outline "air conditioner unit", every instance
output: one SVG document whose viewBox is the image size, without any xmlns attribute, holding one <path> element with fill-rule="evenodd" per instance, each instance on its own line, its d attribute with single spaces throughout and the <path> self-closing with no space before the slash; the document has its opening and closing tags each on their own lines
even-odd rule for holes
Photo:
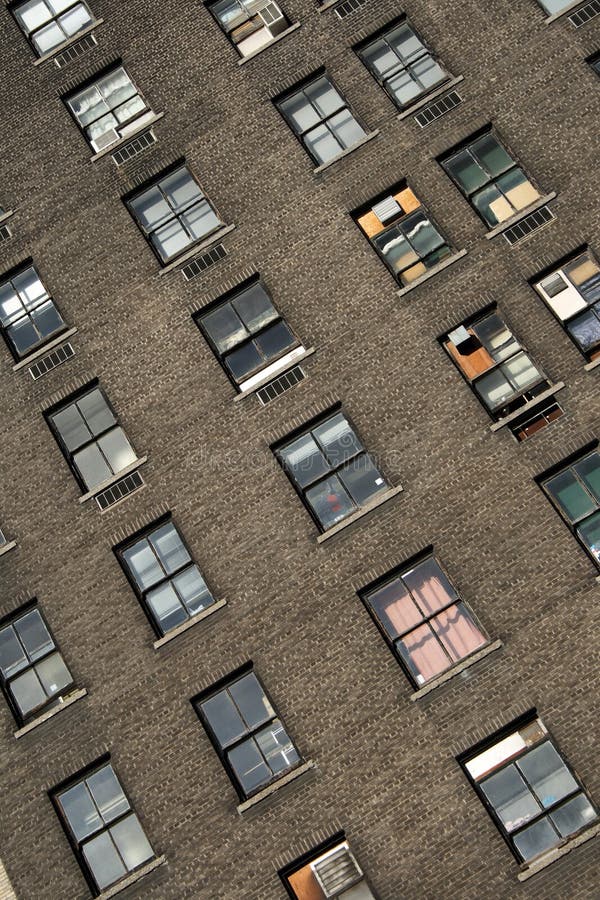
<svg viewBox="0 0 600 900">
<path fill-rule="evenodd" d="M 402 213 L 402 209 L 400 205 L 393 196 L 390 195 L 372 206 L 372 210 L 382 224 L 399 215 Z"/>
<path fill-rule="evenodd" d="M 463 324 L 448 334 L 448 340 L 456 347 L 458 347 L 472 339 L 473 337 Z"/>
<path fill-rule="evenodd" d="M 536 286 L 548 305 L 557 316 L 563 321 L 567 319 L 588 306 L 586 300 L 574 286 L 565 277 L 562 270 L 558 271 L 540 281 Z"/>
<path fill-rule="evenodd" d="M 119 140 L 120 136 L 116 129 L 110 129 L 91 141 L 92 148 L 98 152 L 104 149 Z"/>
<path fill-rule="evenodd" d="M 318 883 L 326 898 L 337 898 L 345 891 L 362 880 L 364 875 L 347 844 L 342 844 L 312 863 L 311 868 Z"/>
<path fill-rule="evenodd" d="M 276 3 L 271 0 L 257 11 L 261 20 L 273 35 L 276 35 L 287 28 L 287 21 L 281 10 Z"/>
<path fill-rule="evenodd" d="M 120 128 L 120 135 L 124 138 L 133 133 L 135 133 L 142 129 L 145 125 L 153 121 L 154 117 L 153 111 L 149 110 L 141 116 L 130 123 Z"/>
</svg>

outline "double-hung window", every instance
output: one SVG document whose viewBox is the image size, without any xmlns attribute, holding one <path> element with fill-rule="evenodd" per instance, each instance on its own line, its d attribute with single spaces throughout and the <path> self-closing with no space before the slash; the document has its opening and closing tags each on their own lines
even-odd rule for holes
<svg viewBox="0 0 600 900">
<path fill-rule="evenodd" d="M 563 758 L 542 721 L 534 713 L 520 723 L 501 732 L 459 759 L 468 777 L 499 830 L 520 862 L 530 862 L 538 856 L 552 849 L 588 826 L 598 818 L 598 813 L 578 778 Z"/>
<path fill-rule="evenodd" d="M 249 56 L 268 44 L 289 27 L 289 21 L 280 7 L 274 0 L 219 0 L 209 4 L 209 9 L 223 30 L 242 57 Z"/>
<path fill-rule="evenodd" d="M 31 265 L 0 280 L 0 326 L 4 338 L 15 359 L 19 360 L 40 347 L 66 329 L 67 326 L 54 301 L 48 293 L 35 267 Z"/>
<path fill-rule="evenodd" d="M 408 22 L 404 21 L 387 27 L 373 38 L 368 39 L 357 48 L 358 55 L 362 61 L 398 107 L 403 109 L 449 79 L 449 75 L 439 63 Z"/>
<path fill-rule="evenodd" d="M 249 389 L 255 384 L 289 366 L 297 356 L 304 352 L 304 348 L 275 307 L 265 287 L 257 280 L 220 299 L 206 311 L 201 311 L 195 316 L 195 320 L 225 370 L 240 392 Z"/>
<path fill-rule="evenodd" d="M 169 519 L 151 526 L 115 550 L 117 555 L 155 629 L 159 635 L 164 635 L 215 603 L 214 598 L 192 557 L 179 531 L 172 521 Z"/>
<path fill-rule="evenodd" d="M 389 490 L 389 484 L 365 449 L 354 428 L 342 411 L 330 414 L 285 440 L 273 448 L 278 459 L 319 527 L 323 532 L 368 504 L 380 494 Z"/>
<path fill-rule="evenodd" d="M 597 449 L 564 466 L 558 473 L 542 480 L 542 487 L 561 514 L 571 530 L 579 540 L 593 560 L 600 566 L 600 453 Z"/>
<path fill-rule="evenodd" d="M 222 222 L 187 166 L 182 164 L 172 171 L 160 177 L 149 186 L 128 199 L 126 203 L 140 229 L 164 265 L 222 226 Z"/>
<path fill-rule="evenodd" d="M 489 132 L 477 138 L 469 141 L 459 149 L 441 158 L 441 165 L 486 224 L 491 228 L 509 219 L 539 199 L 540 193 L 524 172 L 519 163 L 507 150 L 495 135 Z"/>
<path fill-rule="evenodd" d="M 42 56 L 55 50 L 64 43 L 92 25 L 94 20 L 88 5 L 80 0 L 26 0 L 11 7 L 13 13 L 19 26 L 38 55 Z"/>
<path fill-rule="evenodd" d="M 4 693 L 18 723 L 22 725 L 41 711 L 59 703 L 62 697 L 74 684 L 73 678 L 51 634 L 47 624 L 37 604 L 30 605 L 12 614 L 0 624 L 0 674 Z"/>
<path fill-rule="evenodd" d="M 155 857 L 153 850 L 110 762 L 103 761 L 90 770 L 71 779 L 66 786 L 60 786 L 53 791 L 51 796 L 56 810 L 69 839 L 75 855 L 94 894 L 98 895 Z"/>
<path fill-rule="evenodd" d="M 192 702 L 219 756 L 241 799 L 245 800 L 298 765 L 302 759 L 259 679 L 250 667 L 243 672 L 238 673 L 216 688 L 195 698 Z"/>
<path fill-rule="evenodd" d="M 402 664 L 413 685 L 419 688 L 487 644 L 488 638 L 467 605 L 460 597 L 439 563 L 432 555 L 400 571 L 373 588 L 362 592 L 362 598 L 389 645 Z"/>
<path fill-rule="evenodd" d="M 95 490 L 106 481 L 110 481 L 127 467 L 136 462 L 137 456 L 104 393 L 97 383 L 93 383 L 74 396 L 46 413 L 47 420 L 84 493 Z"/>
<path fill-rule="evenodd" d="M 355 220 L 363 233 L 400 284 L 407 285 L 419 278 L 452 254 L 451 246 L 410 188 L 397 186 L 354 214 Z"/>
<path fill-rule="evenodd" d="M 346 101 L 334 86 L 329 77 L 323 74 L 296 88 L 277 101 L 279 110 L 291 128 L 315 162 L 319 165 L 329 162 L 359 142 L 366 136 L 366 132 L 351 112 Z"/>
<path fill-rule="evenodd" d="M 318 847 L 309 855 L 305 855 L 302 859 L 285 867 L 279 874 L 290 897 L 294 900 L 375 900 L 365 876 L 347 840 L 342 832 Z"/>
<path fill-rule="evenodd" d="M 536 290 L 563 326 L 576 345 L 589 361 L 600 356 L 600 267 L 593 253 L 588 249 L 546 275 L 534 284 Z"/>
</svg>

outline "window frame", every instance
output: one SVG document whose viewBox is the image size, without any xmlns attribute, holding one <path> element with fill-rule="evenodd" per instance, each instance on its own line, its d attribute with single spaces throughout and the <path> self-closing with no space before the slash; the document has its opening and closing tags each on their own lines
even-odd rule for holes
<svg viewBox="0 0 600 900">
<path fill-rule="evenodd" d="M 376 895 L 363 868 L 360 864 L 354 851 L 352 843 L 347 837 L 345 831 L 341 830 L 327 839 L 279 869 L 278 874 L 288 896 L 293 900 L 298 900 L 298 895 L 289 882 L 290 877 L 325 855 L 333 852 L 338 848 L 345 847 L 357 868 L 362 874 L 362 878 L 353 884 L 352 888 L 364 883 L 372 895 L 373 900 L 377 900 Z M 344 891 L 349 889 L 345 886 Z"/>
<path fill-rule="evenodd" d="M 29 32 L 25 32 L 21 26 L 17 17 L 16 13 L 19 7 L 25 5 L 29 0 L 14 0 L 7 7 L 15 21 L 17 27 L 26 40 L 37 59 L 44 59 L 57 53 L 69 42 L 74 40 L 85 31 L 87 31 L 99 23 L 86 0 L 72 0 L 71 4 L 59 13 L 53 15 L 43 24 Z M 89 14 L 91 22 L 82 29 L 70 36 L 65 36 L 63 41 L 43 53 L 38 52 L 31 36 L 47 26 L 52 22 L 56 22 L 58 26 L 57 20 L 67 12 L 79 5 L 84 6 Z M 60 25 L 58 27 L 62 29 Z"/>
<path fill-rule="evenodd" d="M 22 354 L 16 349 L 7 333 L 10 326 L 4 326 L 0 320 L 0 332 L 5 343 L 15 362 L 19 363 L 28 359 L 31 355 L 36 353 L 49 343 L 55 340 L 68 330 L 69 326 L 53 296 L 48 290 L 45 282 L 36 264 L 30 258 L 0 275 L 0 288 L 9 283 L 13 286 L 13 280 L 23 274 L 29 269 L 33 269 L 46 294 L 46 299 L 37 305 L 50 301 L 54 309 L 64 324 L 35 344 L 30 347 Z M 24 314 L 18 321 L 26 320 L 33 321 L 29 312 L 22 303 Z M 19 293 L 13 288 L 18 296 Z"/>
<path fill-rule="evenodd" d="M 231 38 L 231 33 L 237 28 L 259 16 L 258 9 L 253 15 L 247 14 L 246 20 L 233 28 L 229 31 L 227 31 L 224 24 L 219 18 L 214 8 L 220 0 L 205 0 L 205 5 L 227 40 L 229 45 L 233 47 L 241 60 L 249 58 L 271 45 L 276 40 L 279 35 L 271 32 L 269 26 L 263 22 L 263 26 L 271 35 L 271 39 L 260 46 L 246 54 L 242 53 L 239 49 L 239 45 L 242 41 L 235 43 Z M 280 4 L 278 0 L 270 0 L 278 9 L 285 23 L 285 27 L 279 34 L 290 28 L 293 24 Z M 243 6 L 242 0 L 234 0 L 241 6 Z M 270 5 L 265 2 L 265 6 Z"/>
</svg>

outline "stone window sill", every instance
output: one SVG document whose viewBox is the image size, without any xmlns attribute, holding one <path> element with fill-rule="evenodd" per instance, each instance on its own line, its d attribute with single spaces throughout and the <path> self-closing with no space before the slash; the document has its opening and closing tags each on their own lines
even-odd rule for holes
<svg viewBox="0 0 600 900">
<path fill-rule="evenodd" d="M 13 216 L 15 211 L 13 210 L 8 210 L 3 213 L 0 217 L 0 224 L 2 224 Z"/>
<path fill-rule="evenodd" d="M 410 697 L 410 701 L 416 701 L 425 696 L 438 687 L 447 682 L 459 674 L 499 649 L 503 646 L 502 641 L 496 640 L 486 645 L 479 650 L 475 652 L 429 682 L 415 692 Z"/>
<path fill-rule="evenodd" d="M 421 108 L 465 80 L 464 76 L 460 75 L 447 81 L 438 88 L 430 92 L 426 96 L 415 102 L 398 114 L 397 119 L 402 120 L 409 117 Z"/>
<path fill-rule="evenodd" d="M 56 706 L 50 710 L 42 714 L 32 721 L 18 730 L 14 734 L 15 739 L 19 739 L 33 730 L 59 713 L 87 695 L 87 689 L 78 689 L 66 697 Z"/>
<path fill-rule="evenodd" d="M 513 216 L 499 224 L 486 233 L 485 238 L 488 240 L 492 239 L 506 230 L 510 228 L 527 216 L 557 197 L 556 192 L 552 192 L 540 197 L 533 203 L 519 211 Z"/>
<path fill-rule="evenodd" d="M 448 267 L 461 259 L 467 254 L 467 250 L 460 250 L 443 260 L 438 264 L 430 269 L 423 275 L 406 285 L 396 292 L 397 297 L 401 297 L 413 290 L 420 285 Z"/>
<path fill-rule="evenodd" d="M 166 857 L 163 855 L 157 857 L 133 872 L 123 879 L 97 896 L 97 900 L 106 900 L 118 894 L 156 869 L 166 863 Z"/>
<path fill-rule="evenodd" d="M 575 9 L 583 4 L 584 0 L 574 0 L 570 4 L 561 10 L 545 18 L 544 24 L 548 25 L 561 18 L 571 12 Z"/>
<path fill-rule="evenodd" d="M 503 418 L 491 424 L 489 429 L 493 432 L 496 432 L 507 425 L 541 405 L 548 399 L 552 397 L 566 386 L 564 382 L 560 381 L 550 387 L 545 391 L 538 395 L 536 397 Z"/>
<path fill-rule="evenodd" d="M 304 350 L 288 362 L 285 366 L 261 380 L 251 387 L 235 395 L 232 402 L 237 402 L 244 399 L 249 396 L 256 393 L 259 389 L 282 375 L 286 372 L 312 355 L 317 351 L 312 347 Z"/>
<path fill-rule="evenodd" d="M 597 836 L 600 832 L 600 822 L 594 825 L 589 827 L 572 837 L 566 839 L 563 844 L 551 850 L 534 860 L 522 871 L 518 874 L 518 879 L 522 882 L 527 880 L 576 848 Z"/>
<path fill-rule="evenodd" d="M 147 462 L 148 457 L 144 456 L 139 458 L 116 474 L 95 487 L 94 489 L 86 493 L 79 498 L 79 503 L 82 504 L 93 498 L 98 494 L 105 490 L 127 475 L 136 470 Z"/>
<path fill-rule="evenodd" d="M 327 169 L 342 159 L 353 153 L 372 140 L 380 134 L 380 130 L 377 129 L 367 134 L 363 138 L 331 159 L 314 169 L 314 174 L 318 174 Z"/>
<path fill-rule="evenodd" d="M 238 61 L 238 66 L 242 66 L 249 61 L 281 40 L 301 27 L 301 23 L 299 22 L 294 23 L 284 31 L 275 37 L 270 41 L 261 47 L 244 57 Z"/>
<path fill-rule="evenodd" d="M 53 58 L 73 44 L 80 40 L 85 36 L 90 33 L 96 28 L 104 23 L 104 19 L 101 18 L 93 21 L 90 25 L 48 52 L 36 59 L 32 64 L 37 67 L 41 65 L 47 61 Z"/>
<path fill-rule="evenodd" d="M 44 345 L 44 346 L 28 355 L 13 366 L 13 371 L 15 372 L 27 367 L 35 360 L 49 352 L 54 348 L 68 339 L 77 333 L 77 328 L 74 327 L 63 332 L 55 338 Z"/>
<path fill-rule="evenodd" d="M 351 525 L 403 491 L 403 487 L 399 485 L 376 496 L 373 500 L 326 531 L 318 536 L 317 543 L 321 544 Z"/>
<path fill-rule="evenodd" d="M 594 360 L 588 363 L 584 366 L 584 370 L 587 371 L 592 371 L 596 368 L 600 366 L 600 357 L 599 357 Z"/>
<path fill-rule="evenodd" d="M 192 259 L 213 244 L 219 241 L 235 229 L 235 224 L 222 227 L 208 236 L 205 240 L 198 244 L 196 244 L 183 254 L 163 267 L 158 272 L 159 276 L 164 276 Z"/>
<path fill-rule="evenodd" d="M 143 132 L 150 128 L 164 117 L 165 113 L 161 112 L 152 115 L 152 117 L 147 119 L 137 128 L 113 143 L 99 151 L 90 157 L 90 161 L 93 162 L 110 154 Z"/>
<path fill-rule="evenodd" d="M 17 546 L 16 541 L 10 541 L 0 546 L 0 556 L 1 556 L 8 552 Z"/>
<path fill-rule="evenodd" d="M 170 631 L 165 635 L 155 641 L 153 645 L 154 649 L 159 649 L 198 623 L 206 619 L 227 605 L 227 601 L 224 598 L 215 602 L 210 606 L 190 618 L 185 622 Z"/>
<path fill-rule="evenodd" d="M 269 785 L 259 792 L 237 806 L 237 811 L 239 815 L 243 815 L 247 811 L 275 793 L 283 787 L 299 778 L 311 770 L 315 768 L 315 763 L 309 760 Z"/>
</svg>

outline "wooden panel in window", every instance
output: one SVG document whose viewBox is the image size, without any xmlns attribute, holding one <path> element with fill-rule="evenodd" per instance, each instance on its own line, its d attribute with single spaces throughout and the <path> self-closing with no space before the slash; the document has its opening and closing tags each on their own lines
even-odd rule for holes
<svg viewBox="0 0 600 900">
<path fill-rule="evenodd" d="M 448 351 L 466 377 L 470 380 L 486 371 L 494 365 L 494 361 L 483 345 L 470 352 L 465 353 L 461 353 L 457 347 L 449 341 L 446 341 L 445 346 Z"/>
<path fill-rule="evenodd" d="M 289 876 L 287 880 L 294 891 L 297 900 L 326 900 L 325 896 L 313 874 L 309 863 L 296 872 Z"/>
<path fill-rule="evenodd" d="M 406 188 L 394 195 L 394 199 L 400 204 L 404 213 L 408 213 L 417 209 L 422 205 L 414 193 L 410 188 Z"/>
<path fill-rule="evenodd" d="M 373 237 L 383 231 L 385 227 L 374 212 L 370 211 L 358 218 L 358 224 L 369 238 Z"/>
</svg>

